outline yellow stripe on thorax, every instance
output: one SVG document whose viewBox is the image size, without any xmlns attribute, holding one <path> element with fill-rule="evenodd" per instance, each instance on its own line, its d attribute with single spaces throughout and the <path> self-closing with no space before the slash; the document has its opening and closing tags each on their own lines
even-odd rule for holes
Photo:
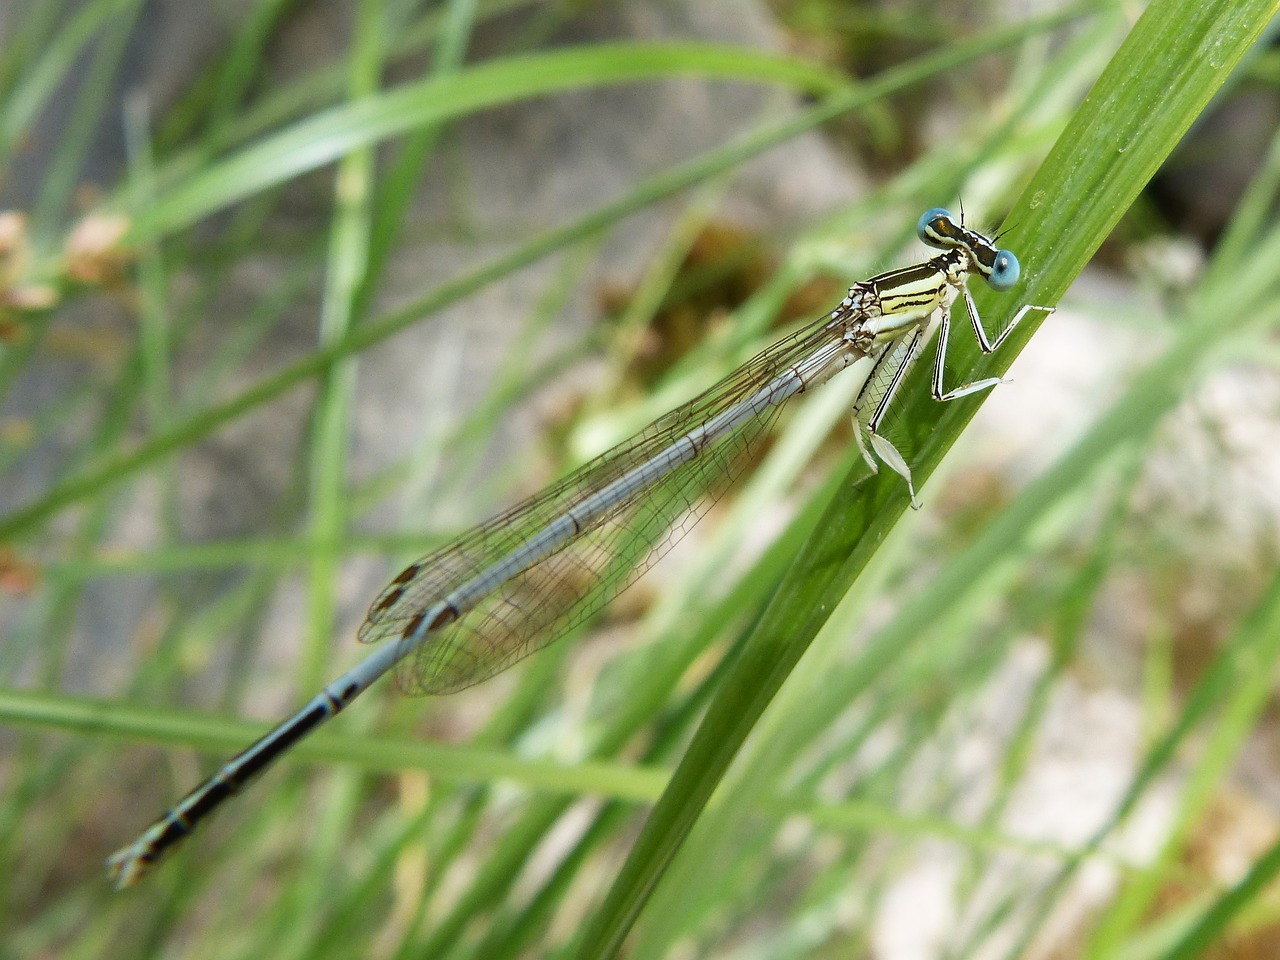
<svg viewBox="0 0 1280 960">
<path fill-rule="evenodd" d="M 877 339 L 898 336 L 906 329 L 919 323 L 947 302 L 949 284 L 945 266 L 939 262 L 946 258 L 940 257 L 927 263 L 905 268 L 880 275 L 867 282 L 874 289 L 880 305 L 881 316 L 867 322 L 866 327 Z"/>
</svg>

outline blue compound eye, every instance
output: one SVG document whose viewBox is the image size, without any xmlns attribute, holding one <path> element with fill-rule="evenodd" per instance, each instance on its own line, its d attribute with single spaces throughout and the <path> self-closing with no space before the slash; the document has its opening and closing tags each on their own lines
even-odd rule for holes
<svg viewBox="0 0 1280 960">
<path fill-rule="evenodd" d="M 917 224 L 917 235 L 922 242 L 936 247 L 950 245 L 940 242 L 941 237 L 951 232 L 954 222 L 952 214 L 944 208 L 936 207 L 925 212 L 920 218 Z M 945 224 L 936 222 L 940 220 L 947 222 Z"/>
<path fill-rule="evenodd" d="M 1016 255 L 1005 248 L 997 251 L 993 265 L 987 278 L 989 285 L 996 290 L 1008 290 L 1016 284 L 1020 275 L 1020 265 Z"/>
</svg>

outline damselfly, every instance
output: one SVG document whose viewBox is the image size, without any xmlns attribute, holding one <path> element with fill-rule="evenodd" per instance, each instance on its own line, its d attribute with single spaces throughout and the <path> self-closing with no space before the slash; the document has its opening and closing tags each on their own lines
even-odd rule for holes
<svg viewBox="0 0 1280 960">
<path fill-rule="evenodd" d="M 604 606 L 686 532 L 745 465 L 747 451 L 765 435 L 785 401 L 851 367 L 863 378 L 853 413 L 858 447 L 873 472 L 878 458 L 905 479 L 915 505 L 911 468 L 879 430 L 899 387 L 933 335 L 939 335 L 931 395 L 943 402 L 993 387 L 999 378 L 980 379 L 945 391 L 943 378 L 954 299 L 961 296 L 981 351 L 991 354 L 1030 311 L 1051 309 L 1024 305 L 994 341 L 988 337 L 966 283 L 977 272 L 997 291 L 1014 286 L 1021 271 L 1016 256 L 936 207 L 920 217 L 917 233 L 924 243 L 944 251 L 930 260 L 854 284 L 834 311 L 756 356 L 713 387 L 547 489 L 406 567 L 374 601 L 358 634 L 362 642 L 387 641 L 355 667 L 324 688 L 300 710 L 229 761 L 108 861 L 108 871 L 119 888 L 130 886 L 215 809 L 395 666 L 406 692 L 434 695 L 456 691 L 487 679 L 548 644 Z"/>
</svg>

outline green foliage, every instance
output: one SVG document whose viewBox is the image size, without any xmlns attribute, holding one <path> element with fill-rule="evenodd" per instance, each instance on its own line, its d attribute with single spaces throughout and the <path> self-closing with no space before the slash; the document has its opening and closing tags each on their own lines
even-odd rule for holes
<svg viewBox="0 0 1280 960">
<path fill-rule="evenodd" d="M 13 956 L 479 957 L 844 956 L 872 951 L 875 916 L 918 857 L 945 847 L 958 916 L 939 954 L 1021 956 L 1069 904 L 1082 869 L 1098 865 L 1119 877 L 1112 900 L 1081 918 L 1079 956 L 1191 956 L 1275 925 L 1274 846 L 1230 883 L 1195 868 L 1187 854 L 1265 713 L 1277 659 L 1279 582 L 1243 563 L 1211 648 L 1185 673 L 1165 644 L 1175 618 L 1146 630 L 1145 741 L 1125 787 L 1083 838 L 1027 836 L 1008 824 L 1059 702 L 1087 669 L 1091 618 L 1111 584 L 1133 575 L 1172 593 L 1222 574 L 1182 530 L 1165 531 L 1137 494 L 1172 413 L 1225 364 L 1270 357 L 1260 345 L 1277 320 L 1279 146 L 1239 204 L 1207 267 L 1082 434 L 1015 494 L 953 494 L 941 475 L 923 488 L 924 515 L 908 513 L 905 485 L 890 470 L 871 477 L 837 429 L 849 406 L 839 380 L 795 402 L 758 465 L 691 537 L 696 546 L 604 618 L 475 692 L 422 702 L 373 693 L 238 801 L 135 891 L 110 895 L 99 863 L 208 768 L 262 729 L 255 704 L 274 681 L 303 697 L 359 652 L 333 643 L 354 606 L 352 570 L 373 560 L 386 571 L 522 491 L 526 472 L 552 478 L 581 460 L 584 434 L 620 438 L 775 340 L 788 303 L 838 263 L 841 284 L 921 255 L 903 245 L 920 210 L 967 197 L 973 222 L 1004 212 L 1025 279 L 1013 293 L 973 290 L 984 316 L 999 321 L 1018 303 L 1056 305 L 1252 48 L 1277 6 L 1261 0 L 1159 0 L 1131 23 L 1128 8 L 1094 1 L 1040 20 L 989 27 L 886 14 L 851 23 L 847 4 L 781 3 L 790 24 L 834 48 L 904 58 L 856 82 L 828 62 L 706 42 L 592 43 L 538 50 L 574 5 L 452 2 L 442 14 L 368 0 L 357 4 L 343 63 L 271 83 L 267 53 L 294 5 L 254 3 L 207 77 L 158 117 L 125 108 L 131 165 L 86 219 L 105 239 L 86 253 L 70 210 L 96 124 L 123 111 L 107 96 L 142 4 L 91 0 L 69 17 L 56 0 L 32 2 L 0 65 L 0 153 L 15 162 L 31 125 L 64 96 L 75 99 L 7 276 L 0 379 L 5 392 L 57 359 L 73 312 L 105 309 L 125 290 L 130 332 L 44 409 L 6 415 L 0 462 L 28 493 L 0 517 L 7 635 L 0 647 L 0 718 L 5 724 L 0 923 Z M 454 123 L 527 100 L 672 79 L 766 87 L 810 105 L 756 120 L 741 137 L 633 183 L 625 194 L 574 219 L 512 230 L 502 253 L 392 308 L 378 306 L 419 184 L 445 170 Z M 751 157 L 837 121 L 849 152 L 921 142 L 857 201 L 761 245 L 781 261 L 639 396 L 627 371 L 655 314 L 734 269 L 741 252 L 683 271 L 722 194 Z M 391 469 L 369 477 L 351 444 L 363 356 L 547 262 L 552 263 L 486 389 L 461 412 L 420 411 L 424 432 Z M 183 458 L 282 399 L 306 398 L 309 427 L 261 452 L 286 480 L 257 537 L 191 544 L 184 535 Z M 616 336 L 550 337 L 553 319 L 613 229 L 666 203 L 684 209 Z M 605 357 L 612 379 L 535 449 L 554 464 L 515 467 L 495 482 L 490 438 L 581 356 Z M 897 426 L 919 485 L 938 469 L 985 397 L 935 405 L 921 368 L 904 388 Z M 948 754 L 989 711 L 1011 664 L 1031 646 L 1046 657 L 1021 696 L 1005 701 L 979 801 Z M 140 581 L 151 601 L 137 649 L 86 653 L 81 612 Z M 236 269 L 268 256 L 287 262 L 281 281 L 205 343 L 212 294 Z M 950 382 L 1003 373 L 1040 324 L 1031 318 L 994 357 L 954 335 Z M 251 361 L 299 307 L 319 316 L 308 348 L 272 372 Z M 321 190 L 332 210 L 322 237 L 265 229 L 288 212 L 288 189 Z M 1172 790 L 1166 832 L 1144 859 L 1115 848 L 1144 803 Z M 466 63 L 474 32 L 499 15 L 526 16 L 527 46 Z M 303 590 L 284 664 L 258 656 L 281 629 L 273 598 L 290 581 Z M 32 490 L 27 457 L 40 438 L 58 437 L 60 475 Z M 913 128 L 906 97 L 951 103 L 946 137 Z M 141 511 L 156 530 L 153 547 L 114 545 L 123 516 Z M 403 535 L 371 536 L 370 514 L 404 510 Z M 417 504 L 419 489 L 450 506 L 447 518 Z M 1115 304 L 1103 321 L 1140 308 Z"/>
</svg>

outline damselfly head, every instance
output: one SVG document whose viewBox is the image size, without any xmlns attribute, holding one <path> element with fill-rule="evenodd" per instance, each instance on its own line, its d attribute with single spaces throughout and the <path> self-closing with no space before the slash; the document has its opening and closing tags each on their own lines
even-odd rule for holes
<svg viewBox="0 0 1280 960">
<path fill-rule="evenodd" d="M 997 249 L 992 241 L 982 234 L 968 228 L 957 222 L 950 212 L 943 208 L 932 208 L 924 213 L 918 222 L 917 233 L 922 242 L 939 249 L 952 249 L 964 247 L 970 255 L 973 268 L 982 274 L 992 288 L 1001 291 L 1011 289 L 1017 282 L 1020 275 L 1020 265 L 1015 253 L 1006 249 Z"/>
<path fill-rule="evenodd" d="M 984 236 L 975 232 L 965 230 L 969 235 L 968 242 L 962 243 L 970 255 L 973 268 L 980 272 L 992 288 L 999 291 L 1011 289 L 1018 281 L 1020 274 L 1020 262 L 1012 251 L 998 248 Z"/>
<path fill-rule="evenodd" d="M 987 281 L 992 288 L 1001 291 L 1008 290 L 1016 284 L 1020 275 L 1020 264 L 1016 256 L 1010 251 L 1006 249 L 1001 249 L 996 251 L 994 259 L 989 268 L 984 265 L 982 271 L 986 277 Z"/>
<path fill-rule="evenodd" d="M 944 208 L 938 207 L 926 211 L 920 218 L 917 225 L 917 234 L 921 241 L 936 248 L 945 249 L 953 248 L 966 242 L 963 235 L 966 231 L 955 220 L 952 214 Z"/>
</svg>

